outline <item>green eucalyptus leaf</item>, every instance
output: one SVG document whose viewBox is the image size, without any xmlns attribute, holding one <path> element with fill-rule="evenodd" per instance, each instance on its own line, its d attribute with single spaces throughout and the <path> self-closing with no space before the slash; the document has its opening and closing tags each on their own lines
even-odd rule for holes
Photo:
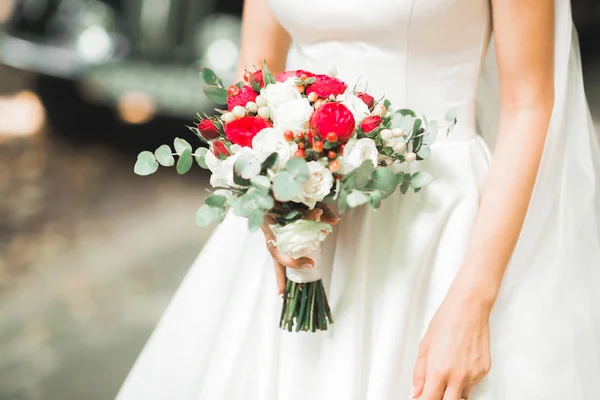
<svg viewBox="0 0 600 400">
<path fill-rule="evenodd" d="M 208 169 L 205 158 L 209 150 L 203 147 L 199 147 L 195 152 L 194 158 L 199 166 L 204 169 Z"/>
<path fill-rule="evenodd" d="M 249 231 L 254 232 L 261 228 L 264 222 L 265 212 L 262 210 L 254 210 L 248 217 L 248 221 Z"/>
<path fill-rule="evenodd" d="M 346 200 L 348 204 L 349 207 L 354 208 L 359 206 L 365 204 L 370 201 L 370 196 L 367 194 L 359 190 L 354 190 L 348 194 Z"/>
<path fill-rule="evenodd" d="M 260 163 L 257 158 L 249 154 L 240 156 L 235 162 L 234 167 L 235 176 L 236 175 L 240 176 L 243 179 L 248 180 L 257 175 L 260 174 L 261 168 Z"/>
<path fill-rule="evenodd" d="M 400 186 L 400 191 L 402 194 L 406 194 L 410 186 L 410 181 L 404 180 Z"/>
<path fill-rule="evenodd" d="M 264 191 L 268 191 L 269 190 L 271 186 L 271 182 L 269 178 L 263 175 L 256 175 L 250 179 L 252 185 Z"/>
<path fill-rule="evenodd" d="M 432 175 L 426 172 L 418 172 L 414 174 L 413 174 L 410 181 L 410 186 L 414 189 L 421 188 L 425 186 L 430 183 L 433 179 Z"/>
<path fill-rule="evenodd" d="M 447 122 L 454 124 L 456 123 L 456 109 L 451 109 L 445 114 L 445 118 Z"/>
<path fill-rule="evenodd" d="M 201 227 L 205 227 L 218 220 L 219 215 L 218 211 L 209 206 L 205 204 L 199 208 L 196 214 L 195 220 L 197 225 Z"/>
<path fill-rule="evenodd" d="M 389 99 L 385 99 L 383 103 L 383 105 L 387 108 L 385 109 L 389 109 L 389 108 L 391 105 L 391 101 Z"/>
<path fill-rule="evenodd" d="M 398 173 L 397 176 L 397 185 L 401 185 L 403 183 L 404 179 L 404 173 Z"/>
<path fill-rule="evenodd" d="M 401 109 L 396 112 L 404 116 L 409 116 L 414 118 L 416 117 L 416 113 L 413 111 L 409 109 Z"/>
<path fill-rule="evenodd" d="M 379 190 L 375 190 L 369 193 L 370 198 L 370 202 L 372 209 L 377 210 L 380 206 L 381 201 L 384 196 L 383 195 Z"/>
<path fill-rule="evenodd" d="M 338 202 L 338 210 L 340 214 L 342 214 L 348 211 L 349 206 L 348 205 L 347 198 L 348 192 L 342 188 L 340 192 L 340 194 Z"/>
<path fill-rule="evenodd" d="M 178 174 L 184 174 L 188 172 L 191 168 L 193 163 L 193 157 L 190 149 L 185 149 L 182 154 L 181 154 L 177 163 L 176 169 Z"/>
<path fill-rule="evenodd" d="M 283 171 L 277 175 L 273 184 L 273 191 L 275 198 L 279 201 L 284 202 L 291 201 L 295 197 L 301 193 L 302 187 L 300 183 L 287 171 Z"/>
<path fill-rule="evenodd" d="M 138 154 L 137 160 L 134 166 L 134 173 L 141 176 L 146 176 L 156 172 L 160 164 L 157 162 L 153 153 L 149 151 L 144 151 Z"/>
<path fill-rule="evenodd" d="M 211 207 L 220 208 L 224 208 L 227 202 L 227 197 L 213 194 L 208 196 L 205 200 L 205 204 L 206 204 Z"/>
<path fill-rule="evenodd" d="M 414 124 L 413 119 L 411 116 L 407 115 L 408 116 L 404 116 L 400 124 L 400 128 L 401 128 L 408 134 L 406 135 L 411 135 L 412 129 Z M 407 141 L 410 138 L 406 137 Z"/>
<path fill-rule="evenodd" d="M 159 164 L 166 167 L 170 167 L 174 165 L 175 164 L 175 160 L 171 153 L 172 153 L 171 149 L 168 145 L 164 144 L 166 145 L 161 145 L 155 152 L 154 154 Z"/>
<path fill-rule="evenodd" d="M 204 82 L 209 85 L 215 85 L 218 81 L 218 77 L 214 71 L 212 69 L 208 68 L 202 68 L 200 71 L 200 75 Z"/>
<path fill-rule="evenodd" d="M 174 146 L 176 153 L 181 154 L 187 149 L 188 150 L 192 151 L 192 147 L 186 140 L 179 138 L 175 138 L 174 141 Z"/>
<path fill-rule="evenodd" d="M 364 188 L 371 179 L 372 174 L 374 169 L 373 164 L 370 160 L 366 160 L 355 170 L 356 176 L 356 189 L 360 189 Z"/>
<path fill-rule="evenodd" d="M 245 82 L 244 81 L 240 81 L 236 83 L 235 86 L 239 88 L 237 89 L 240 89 L 244 87 L 245 86 L 246 86 Z"/>
<path fill-rule="evenodd" d="M 265 170 L 273 168 L 277 163 L 279 157 L 278 153 L 271 153 L 266 157 L 264 161 L 262 161 L 262 169 Z"/>
<path fill-rule="evenodd" d="M 366 188 L 370 190 L 375 190 L 380 192 L 384 198 L 387 197 L 394 192 L 398 184 L 398 179 L 395 173 L 391 170 L 387 168 L 376 168 L 373 172 L 371 179 Z"/>
<path fill-rule="evenodd" d="M 215 86 L 204 86 L 203 90 L 206 96 L 213 102 L 217 104 L 226 104 L 228 97 L 228 93 L 226 89 Z"/>
<path fill-rule="evenodd" d="M 309 172 L 308 165 L 305 159 L 298 157 L 292 157 L 287 163 L 286 167 L 286 171 L 288 171 L 298 182 L 302 183 L 306 181 L 309 177 Z"/>
<path fill-rule="evenodd" d="M 424 136 L 420 135 L 415 137 L 411 140 L 412 148 L 412 149 L 408 151 L 412 151 L 418 153 L 423 143 L 423 137 Z"/>
<path fill-rule="evenodd" d="M 422 125 L 422 120 L 418 118 L 414 120 L 414 123 L 412 128 L 414 133 L 415 136 L 419 131 Z"/>
<path fill-rule="evenodd" d="M 429 158 L 431 151 L 428 145 L 426 144 L 422 144 L 421 147 L 417 153 L 417 154 L 420 158 L 425 159 Z"/>
</svg>

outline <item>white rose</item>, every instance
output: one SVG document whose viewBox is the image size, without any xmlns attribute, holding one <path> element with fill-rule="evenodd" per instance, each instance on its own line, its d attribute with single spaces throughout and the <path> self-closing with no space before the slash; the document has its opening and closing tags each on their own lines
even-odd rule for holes
<svg viewBox="0 0 600 400">
<path fill-rule="evenodd" d="M 205 161 L 212 174 L 210 178 L 210 184 L 214 187 L 239 187 L 239 185 L 235 184 L 233 180 L 234 174 L 234 164 L 239 157 L 245 154 L 254 154 L 253 150 L 248 147 L 242 147 L 234 154 L 223 160 L 217 158 L 210 150 L 205 157 Z"/>
<path fill-rule="evenodd" d="M 334 178 L 330 170 L 317 161 L 312 161 L 308 163 L 309 174 L 310 173 L 308 180 L 304 182 L 302 192 L 300 195 L 293 199 L 293 201 L 304 203 L 306 205 L 311 209 L 313 209 L 318 201 L 323 200 L 330 192 L 334 182 Z"/>
<path fill-rule="evenodd" d="M 273 114 L 273 119 L 274 127 L 284 130 L 301 131 L 305 131 L 308 127 L 310 118 L 314 110 L 306 98 L 288 101 L 283 103 L 276 108 Z"/>
<path fill-rule="evenodd" d="M 269 225 L 276 239 L 275 244 L 279 252 L 295 259 L 307 256 L 314 252 L 318 249 L 320 244 L 332 230 L 331 226 L 325 223 L 301 219 L 289 224 L 282 226 L 277 224 Z"/>
<path fill-rule="evenodd" d="M 282 104 L 289 101 L 301 99 L 302 97 L 298 90 L 296 89 L 293 78 L 283 82 L 279 82 L 268 85 L 260 91 L 270 110 L 272 115 L 274 114 L 276 109 Z"/>
<path fill-rule="evenodd" d="M 337 96 L 337 100 L 346 106 L 352 113 L 354 117 L 355 121 L 357 125 L 361 123 L 370 113 L 368 108 L 366 104 L 358 97 L 353 94 L 349 93 L 345 93 Z"/>
<path fill-rule="evenodd" d="M 378 152 L 375 141 L 369 138 L 363 138 L 361 139 L 349 141 L 346 145 L 343 156 L 343 161 L 345 165 L 344 171 L 348 172 L 347 166 L 349 166 L 351 170 L 360 166 L 365 160 L 370 160 L 375 168 L 377 166 Z"/>
<path fill-rule="evenodd" d="M 254 150 L 258 152 L 269 153 L 277 152 L 279 156 L 277 164 L 275 168 L 277 169 L 284 166 L 287 162 L 294 154 L 298 149 L 298 145 L 294 142 L 287 142 L 283 136 L 283 130 L 276 128 L 265 128 L 258 133 L 252 140 L 252 146 Z"/>
</svg>

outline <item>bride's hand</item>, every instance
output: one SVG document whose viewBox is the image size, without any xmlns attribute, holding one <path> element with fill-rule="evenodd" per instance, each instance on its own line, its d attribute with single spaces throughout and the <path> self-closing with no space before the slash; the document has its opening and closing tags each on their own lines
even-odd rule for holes
<svg viewBox="0 0 600 400">
<path fill-rule="evenodd" d="M 422 400 L 453 400 L 468 399 L 472 388 L 489 372 L 491 365 L 489 319 L 490 308 L 461 294 L 452 293 L 452 289 L 433 318 L 420 346 L 414 373 L 412 398 L 418 398 Z"/>
<path fill-rule="evenodd" d="M 267 244 L 267 248 L 273 258 L 278 289 L 278 294 L 283 294 L 286 282 L 286 277 L 285 268 L 310 269 L 314 268 L 314 261 L 308 257 L 304 257 L 297 259 L 281 254 L 274 245 L 275 237 L 269 226 L 276 223 L 275 219 L 271 214 L 266 215 L 262 228 Z M 304 219 L 324 222 L 333 225 L 337 224 L 341 219 L 325 204 L 320 204 L 318 208 L 308 211 L 304 217 Z"/>
</svg>

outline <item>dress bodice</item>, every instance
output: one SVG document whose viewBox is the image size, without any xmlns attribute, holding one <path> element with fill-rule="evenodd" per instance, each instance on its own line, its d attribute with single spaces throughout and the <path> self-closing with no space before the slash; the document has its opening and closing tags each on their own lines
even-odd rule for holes
<svg viewBox="0 0 600 400">
<path fill-rule="evenodd" d="M 375 95 L 384 95 L 392 101 L 395 108 L 407 107 L 439 119 L 450 108 L 456 108 L 459 122 L 453 141 L 473 137 L 475 130 L 475 101 L 479 74 L 490 35 L 490 11 L 489 0 L 270 0 L 270 6 L 280 22 L 291 34 L 293 43 L 288 58 L 288 69 L 301 68 L 323 73 L 336 66 L 340 78 L 352 85 L 358 82 L 367 83 L 369 92 Z"/>
</svg>

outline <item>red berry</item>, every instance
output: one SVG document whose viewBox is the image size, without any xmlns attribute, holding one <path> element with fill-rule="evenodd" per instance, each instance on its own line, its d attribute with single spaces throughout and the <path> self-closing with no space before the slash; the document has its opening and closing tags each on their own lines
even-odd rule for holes
<svg viewBox="0 0 600 400">
<path fill-rule="evenodd" d="M 294 138 L 294 132 L 290 130 L 286 130 L 283 134 L 285 140 L 290 141 L 292 141 Z"/>
<path fill-rule="evenodd" d="M 237 86 L 233 85 L 231 86 L 229 86 L 227 90 L 228 92 L 228 96 L 232 97 L 237 95 L 239 91 L 239 89 Z"/>
<path fill-rule="evenodd" d="M 243 78 L 246 83 L 249 83 L 250 81 L 250 72 L 246 71 L 244 74 Z"/>
<path fill-rule="evenodd" d="M 337 134 L 334 132 L 329 132 L 326 137 L 327 141 L 332 142 L 337 142 L 338 138 Z"/>
<path fill-rule="evenodd" d="M 340 169 L 340 165 L 339 161 L 335 160 L 329 164 L 329 168 L 332 172 L 336 172 Z"/>
<path fill-rule="evenodd" d="M 319 152 L 323 151 L 324 147 L 324 145 L 322 141 L 314 141 L 312 145 L 312 147 L 315 151 Z"/>
<path fill-rule="evenodd" d="M 331 159 L 333 159 L 337 157 L 337 153 L 335 151 L 331 150 L 328 153 L 328 157 Z"/>
<path fill-rule="evenodd" d="M 296 132 L 295 135 L 295 139 L 299 140 L 303 140 L 304 138 L 304 133 L 302 132 Z"/>
<path fill-rule="evenodd" d="M 303 150 L 307 147 L 306 146 L 304 142 L 300 142 L 299 144 L 298 142 L 298 148 Z"/>
<path fill-rule="evenodd" d="M 298 157 L 305 158 L 305 151 L 301 149 L 298 150 L 293 154 Z"/>
<path fill-rule="evenodd" d="M 307 75 L 303 73 L 304 74 L 301 74 L 299 78 L 300 78 L 301 81 L 305 81 L 308 77 Z"/>
</svg>

